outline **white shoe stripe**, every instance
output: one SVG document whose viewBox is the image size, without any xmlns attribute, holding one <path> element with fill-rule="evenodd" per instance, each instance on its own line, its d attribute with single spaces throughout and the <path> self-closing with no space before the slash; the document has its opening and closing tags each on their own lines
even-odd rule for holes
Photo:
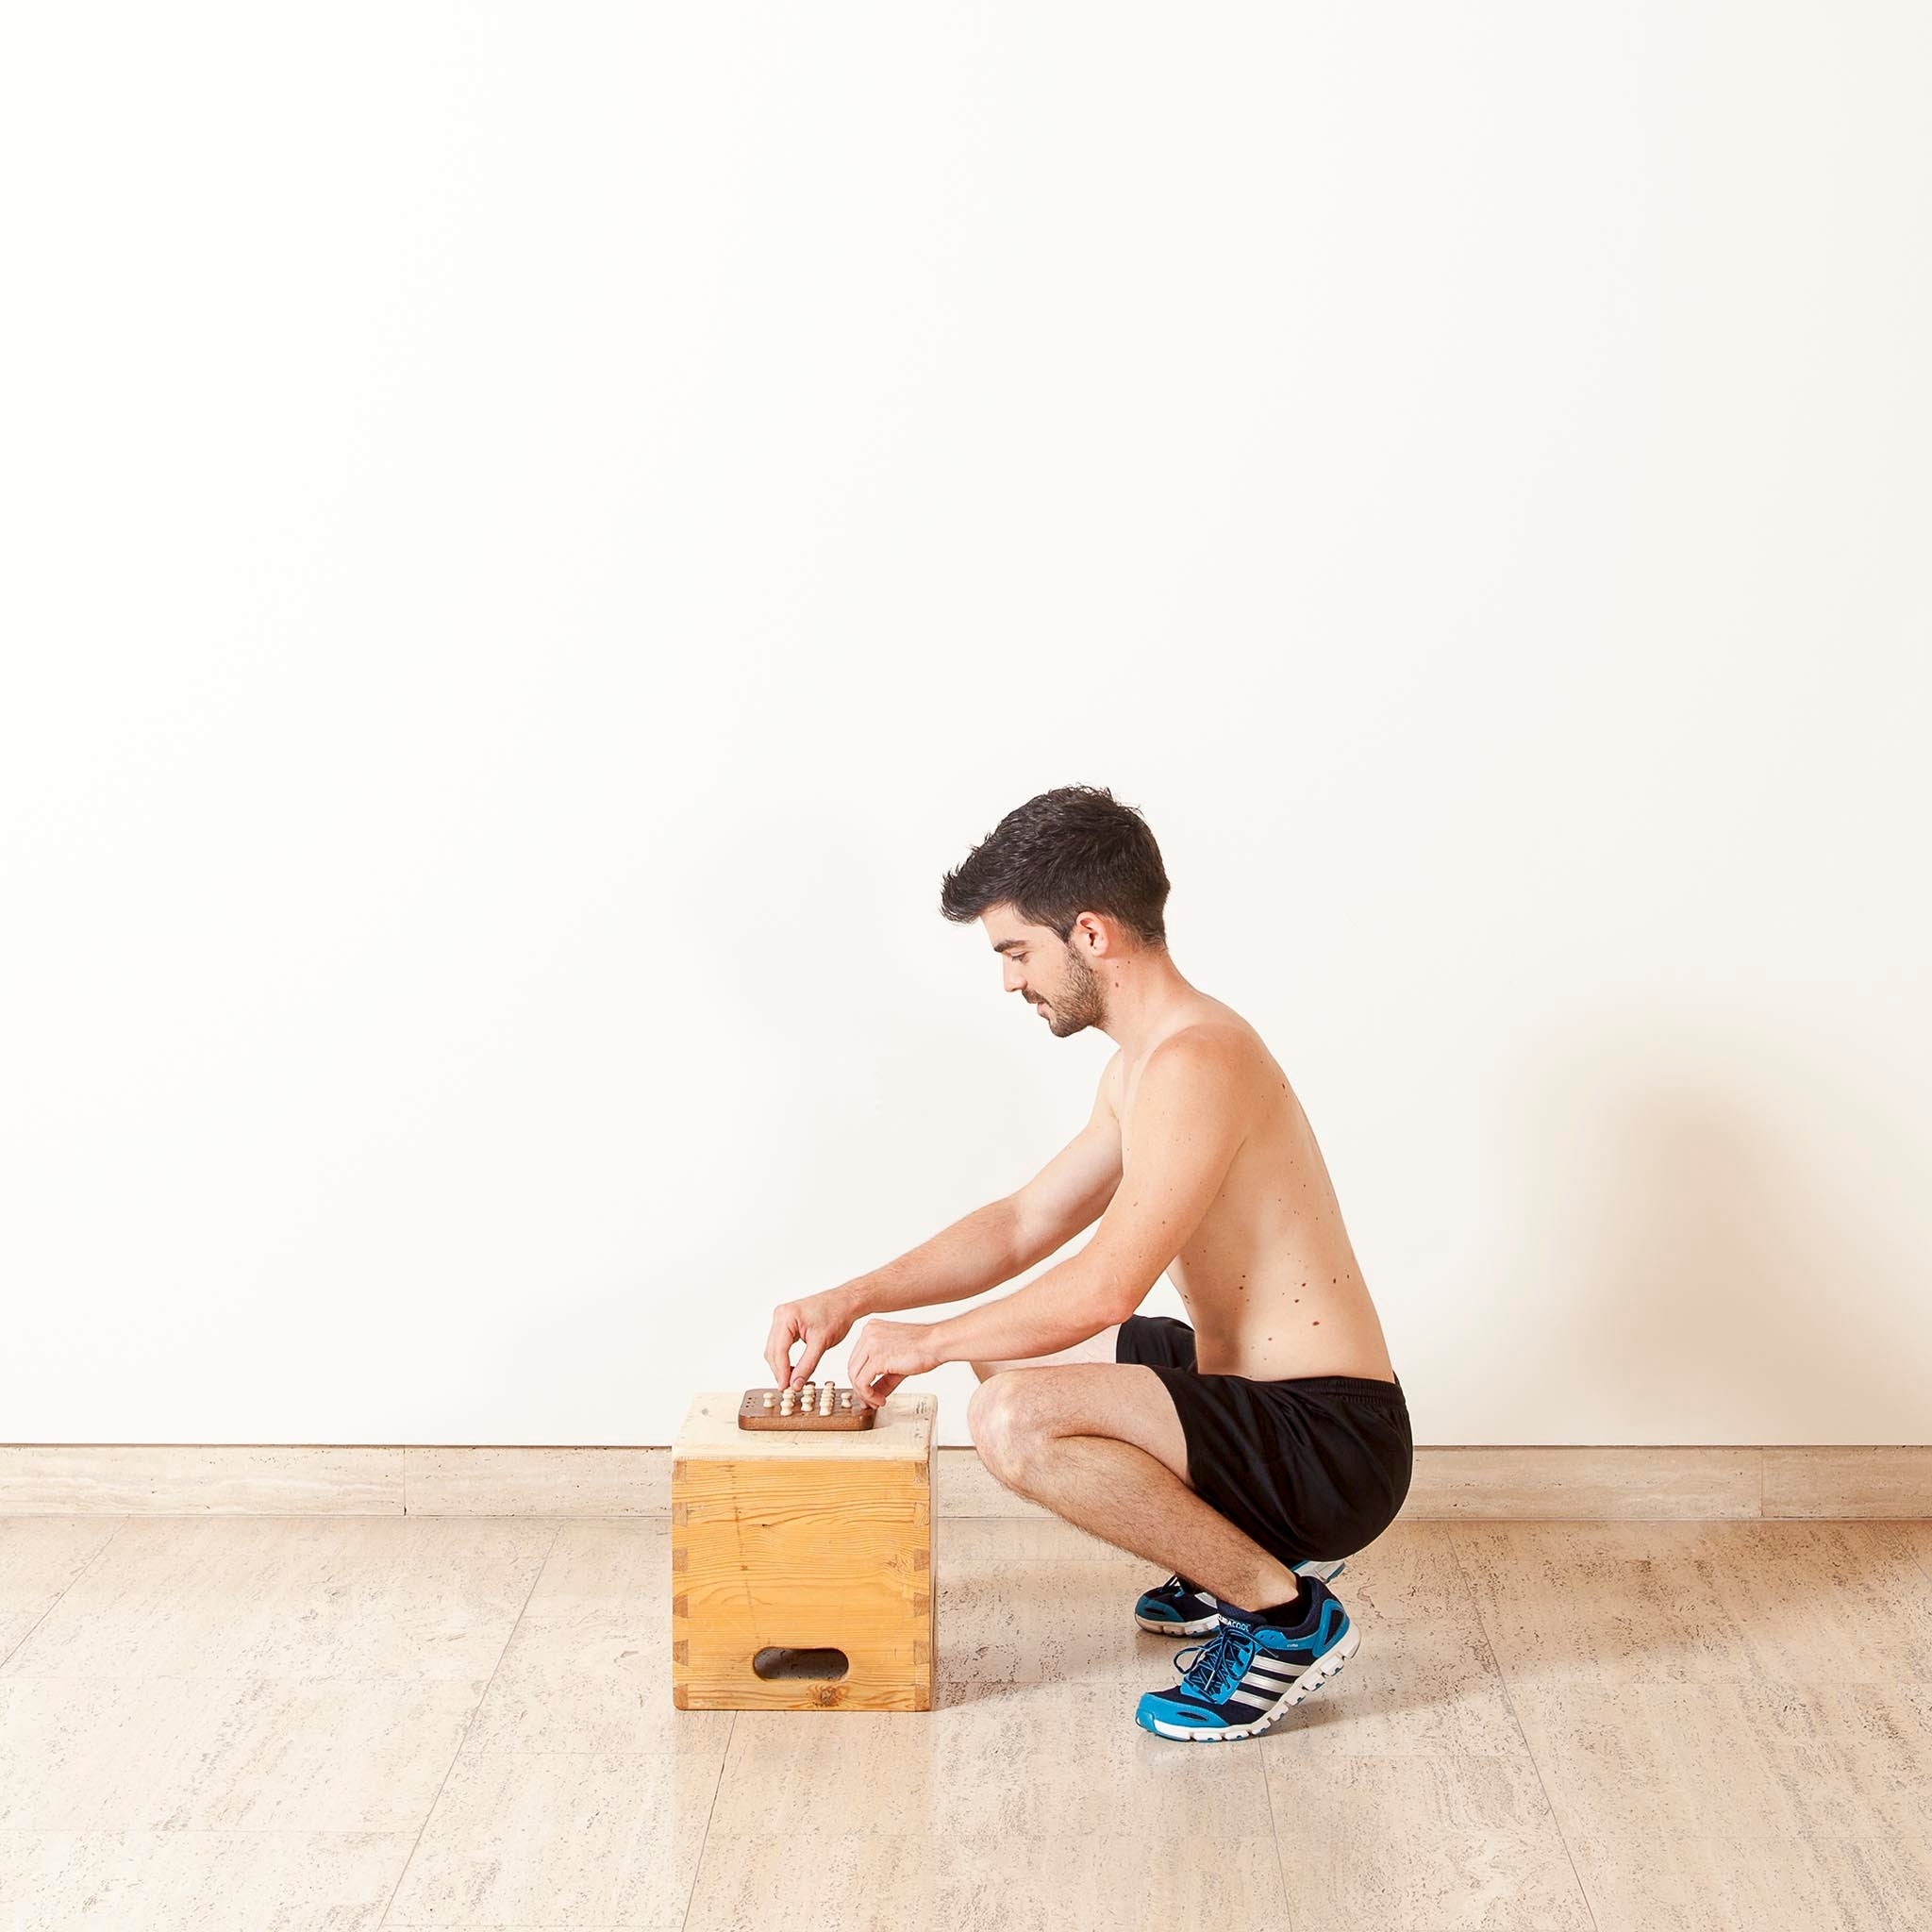
<svg viewBox="0 0 1932 1932">
<path fill-rule="evenodd" d="M 1287 1678 L 1297 1676 L 1306 1666 L 1284 1658 L 1275 1657 L 1257 1652 L 1251 1660 L 1249 1670 L 1251 1674 L 1256 1672 Z"/>
<path fill-rule="evenodd" d="M 1275 1678 L 1251 1673 L 1241 1679 L 1242 1686 L 1257 1689 L 1276 1695 L 1289 1687 L 1294 1680 Z"/>
<path fill-rule="evenodd" d="M 1257 1697 L 1238 1690 L 1230 1694 L 1225 1702 L 1229 1704 L 1242 1704 L 1257 1709 L 1265 1709 L 1273 1704 L 1274 1699 Z"/>
</svg>

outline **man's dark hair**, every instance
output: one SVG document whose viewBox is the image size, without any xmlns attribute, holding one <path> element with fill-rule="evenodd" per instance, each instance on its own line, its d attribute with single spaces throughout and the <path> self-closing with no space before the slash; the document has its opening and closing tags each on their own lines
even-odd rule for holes
<svg viewBox="0 0 1932 1932">
<path fill-rule="evenodd" d="M 995 905 L 1010 904 L 1024 922 L 1050 927 L 1065 942 L 1080 911 L 1096 911 L 1115 917 L 1143 943 L 1165 948 L 1164 908 L 1171 888 L 1154 835 L 1136 808 L 1117 801 L 1108 789 L 1074 784 L 1044 791 L 1009 812 L 942 882 L 941 910 L 949 921 L 969 923 Z"/>
</svg>

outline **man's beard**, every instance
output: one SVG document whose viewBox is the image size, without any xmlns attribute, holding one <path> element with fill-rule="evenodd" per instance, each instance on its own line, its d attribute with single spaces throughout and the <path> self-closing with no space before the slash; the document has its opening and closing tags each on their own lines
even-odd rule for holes
<svg viewBox="0 0 1932 1932">
<path fill-rule="evenodd" d="M 1104 984 L 1072 947 L 1067 948 L 1068 973 L 1056 998 L 1046 1006 L 1050 1030 L 1058 1037 L 1065 1037 L 1105 1022 L 1107 1012 Z"/>
</svg>

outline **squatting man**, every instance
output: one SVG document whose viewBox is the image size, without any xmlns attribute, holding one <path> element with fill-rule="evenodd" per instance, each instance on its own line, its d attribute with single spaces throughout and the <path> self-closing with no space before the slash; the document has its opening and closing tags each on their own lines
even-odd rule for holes
<svg viewBox="0 0 1932 1932">
<path fill-rule="evenodd" d="M 1360 1640 L 1330 1580 L 1398 1514 L 1410 1482 L 1412 1448 L 1407 1406 L 1314 1135 L 1290 1082 L 1253 1025 L 1181 974 L 1166 943 L 1167 874 L 1145 818 L 1104 789 L 1073 785 L 1043 792 L 1009 812 L 941 883 L 941 912 L 983 926 L 1010 991 L 1059 1040 L 1094 1028 L 1114 1041 L 1087 1124 L 1030 1181 L 877 1270 L 774 1309 L 765 1353 L 776 1386 L 799 1388 L 859 1321 L 844 1379 L 874 1408 L 906 1378 L 965 1360 L 978 1376 L 968 1423 L 984 1463 L 999 1481 L 1091 1534 L 1170 1570 L 1133 1607 L 1141 1631 L 1205 1640 L 1174 1657 L 1179 1681 L 1140 1697 L 1135 1721 L 1158 1736 L 1193 1740 L 1256 1737 L 1341 1669 Z M 1091 1226 L 1088 1242 L 1015 1291 L 931 1323 L 886 1319 L 894 1312 L 961 1301 L 1020 1275 Z M 1163 1272 L 1178 1292 L 1190 1320 L 1136 1312 Z"/>
</svg>

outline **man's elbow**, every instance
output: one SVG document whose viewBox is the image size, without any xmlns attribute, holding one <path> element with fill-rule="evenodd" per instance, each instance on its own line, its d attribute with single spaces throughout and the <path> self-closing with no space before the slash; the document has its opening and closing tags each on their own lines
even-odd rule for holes
<svg viewBox="0 0 1932 1932">
<path fill-rule="evenodd" d="M 1101 1327 L 1118 1325 L 1136 1312 L 1166 1268 L 1166 1262 L 1151 1268 L 1145 1260 L 1090 1244 L 1075 1259 L 1085 1274 L 1088 1307 L 1099 1315 Z"/>
<path fill-rule="evenodd" d="M 1103 1326 L 1119 1325 L 1135 1314 L 1152 1289 L 1153 1281 L 1125 1280 L 1116 1277 L 1105 1285 L 1100 1300 L 1105 1318 Z"/>
</svg>

